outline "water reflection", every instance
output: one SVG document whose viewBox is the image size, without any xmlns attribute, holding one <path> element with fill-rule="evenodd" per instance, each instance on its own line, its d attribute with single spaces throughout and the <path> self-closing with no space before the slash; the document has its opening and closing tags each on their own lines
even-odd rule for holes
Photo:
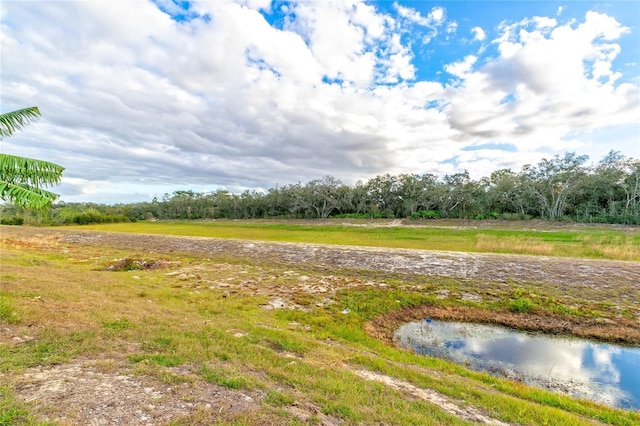
<svg viewBox="0 0 640 426">
<path fill-rule="evenodd" d="M 528 384 L 568 394 L 574 397 L 590 399 L 610 406 L 634 410 L 640 410 L 640 348 L 634 348 L 593 342 L 581 339 L 565 338 L 513 331 L 502 327 L 473 324 L 435 321 L 417 321 L 406 324 L 396 331 L 395 338 L 399 344 L 423 354 L 446 358 L 474 369 L 490 372 L 521 380 Z"/>
</svg>

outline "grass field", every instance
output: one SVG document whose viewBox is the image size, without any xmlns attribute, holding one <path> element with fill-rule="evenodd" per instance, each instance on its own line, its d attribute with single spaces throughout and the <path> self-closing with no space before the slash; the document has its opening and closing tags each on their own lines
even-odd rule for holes
<svg viewBox="0 0 640 426">
<path fill-rule="evenodd" d="M 548 293 L 531 283 L 473 285 L 446 278 L 393 275 L 354 270 L 324 271 L 301 264 L 294 267 L 269 260 L 251 260 L 223 255 L 198 256 L 182 252 L 115 248 L 106 245 L 61 243 L 54 239 L 45 241 L 36 227 L 30 240 L 2 236 L 0 282 L 0 425 L 69 425 L 116 419 L 122 424 L 143 424 L 143 414 L 154 425 L 264 424 L 472 424 L 483 419 L 494 424 L 573 425 L 596 423 L 627 425 L 640 424 L 640 414 L 567 397 L 401 350 L 370 332 L 372 321 L 400 309 L 424 306 L 447 308 L 464 307 L 517 313 L 513 304 L 528 297 L 540 313 L 582 317 L 596 311 L 596 317 L 613 320 L 638 303 L 620 296 L 605 310 L 600 299 L 581 294 L 584 310 L 575 310 L 576 298 Z M 636 247 L 639 232 L 601 228 L 548 230 L 428 228 L 376 228 L 251 222 L 171 223 L 156 222 L 99 226 L 98 230 L 302 242 L 451 250 L 521 252 L 516 243 L 551 246 L 551 252 L 534 254 L 635 259 L 639 255 L 621 255 L 615 247 Z M 478 298 L 439 297 L 447 292 L 457 294 L 474 293 Z"/>
<path fill-rule="evenodd" d="M 389 222 L 378 222 L 379 226 L 368 226 L 376 221 L 353 221 L 343 225 L 338 221 L 333 225 L 331 221 L 299 223 L 288 223 L 280 221 L 223 221 L 198 222 L 188 221 L 120 223 L 82 226 L 82 229 L 110 231 L 240 239 L 379 247 L 474 252 L 508 253 L 553 256 L 629 260 L 640 261 L 640 227 L 617 228 L 606 226 L 561 226 L 540 222 L 520 222 L 519 226 L 512 224 L 508 227 L 497 226 L 490 221 L 408 221 L 409 224 L 418 223 L 424 226 L 384 226 Z"/>
</svg>

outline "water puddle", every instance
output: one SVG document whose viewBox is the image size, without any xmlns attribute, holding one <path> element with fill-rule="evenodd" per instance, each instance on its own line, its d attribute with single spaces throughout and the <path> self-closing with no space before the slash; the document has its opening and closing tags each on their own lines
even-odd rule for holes
<svg viewBox="0 0 640 426">
<path fill-rule="evenodd" d="M 397 330 L 394 337 L 400 346 L 414 350 L 418 353 L 447 359 L 477 370 L 520 380 L 527 384 L 566 394 L 578 398 L 588 399 L 611 406 L 631 410 L 640 410 L 640 348 L 594 342 L 583 339 L 560 337 L 516 331 L 504 327 L 474 324 L 423 320 L 405 324 Z"/>
</svg>

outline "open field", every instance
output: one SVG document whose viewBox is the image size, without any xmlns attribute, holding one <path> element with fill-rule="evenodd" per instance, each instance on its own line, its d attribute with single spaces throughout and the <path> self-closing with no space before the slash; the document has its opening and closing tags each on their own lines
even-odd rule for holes
<svg viewBox="0 0 640 426">
<path fill-rule="evenodd" d="M 229 220 L 209 221 L 171 221 L 86 225 L 83 229 L 155 234 L 244 239 L 270 241 L 412 249 L 526 254 L 567 257 L 577 257 L 640 261 L 640 227 L 627 227 L 603 225 L 562 224 L 539 221 L 522 222 L 446 220 L 355 220 L 332 219 L 308 221 L 294 220 L 233 221 Z"/>
<path fill-rule="evenodd" d="M 473 230 L 458 223 L 425 229 L 384 223 L 351 223 L 346 227 L 331 224 L 214 222 L 210 223 L 144 223 L 68 229 L 50 228 L 1 227 L 0 312 L 0 424 L 127 424 L 134 425 L 287 424 L 640 424 L 640 413 L 618 410 L 563 396 L 397 349 L 388 334 L 402 321 L 426 316 L 503 323 L 513 327 L 590 336 L 640 345 L 640 263 L 614 254 L 616 247 L 636 247 L 639 229 L 549 227 L 539 230 L 501 227 Z M 542 241 L 552 246 L 552 256 L 484 253 L 494 251 L 519 252 L 512 243 L 527 238 L 532 246 Z M 594 246 L 574 253 L 574 247 Z M 108 232 L 117 230 L 144 234 Z"/>
</svg>

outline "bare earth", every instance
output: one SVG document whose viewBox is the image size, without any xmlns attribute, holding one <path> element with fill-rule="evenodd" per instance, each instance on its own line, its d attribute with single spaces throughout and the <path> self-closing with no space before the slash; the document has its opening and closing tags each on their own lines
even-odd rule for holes
<svg viewBox="0 0 640 426">
<path fill-rule="evenodd" d="M 339 268 L 404 273 L 498 282 L 525 282 L 558 285 L 582 286 L 594 289 L 605 289 L 612 284 L 619 286 L 631 285 L 633 294 L 623 295 L 633 300 L 640 300 L 640 263 L 630 261 L 611 261 L 534 256 L 453 252 L 359 247 L 292 243 L 283 243 L 222 239 L 117 233 L 105 233 L 44 228 L 35 230 L 27 228 L 4 228 L 2 239 L 23 239 L 34 243 L 54 240 L 61 244 L 93 244 L 160 254 L 176 252 L 203 255 L 227 255 L 259 260 L 272 259 L 293 265 L 308 265 L 324 267 L 328 270 Z"/>
<path fill-rule="evenodd" d="M 98 232 L 49 228 L 4 227 L 0 231 L 1 243 L 16 246 L 34 246 L 47 249 L 79 252 L 84 245 L 104 246 L 129 250 L 152 258 L 184 253 L 194 256 L 253 260 L 257 263 L 271 262 L 286 267 L 316 270 L 312 278 L 293 271 L 284 272 L 296 275 L 300 284 L 298 288 L 279 289 L 267 282 L 230 284 L 210 282 L 210 286 L 229 290 L 262 292 L 271 298 L 265 309 L 297 308 L 290 294 L 301 290 L 323 296 L 322 303 L 331 303 L 333 295 L 342 288 L 361 286 L 386 286 L 375 279 L 375 274 L 449 277 L 471 282 L 495 286 L 526 282 L 567 295 L 578 294 L 587 289 L 598 299 L 606 300 L 612 295 L 633 305 L 640 299 L 640 263 L 526 256 L 372 248 L 183 237 Z M 226 415 L 257 412 L 265 395 L 258 392 L 237 391 L 202 382 L 188 367 L 167 368 L 168 372 L 182 378 L 180 383 L 170 384 L 132 372 L 124 359 L 90 360 L 78 359 L 71 364 L 33 368 L 11 379 L 18 394 L 27 401 L 37 401 L 42 419 L 56 419 L 60 424 L 113 425 L 160 425 L 202 412 L 203 425 L 212 419 L 224 420 Z M 442 409 L 478 423 L 503 424 L 479 412 L 469 412 L 469 408 L 460 408 L 445 396 L 371 372 L 356 370 L 355 374 L 438 404 Z M 341 420 L 323 415 L 317 408 L 307 403 L 296 403 L 287 409 L 303 423 L 313 416 L 325 425 L 339 424 Z M 29 339 L 15 326 L 1 326 L 0 345 L 18 345 Z M 371 333 L 387 339 L 390 326 L 411 316 L 409 312 L 388 321 L 371 324 Z M 342 277 L 335 270 L 371 271 L 373 278 L 369 280 Z M 177 279 L 187 277 L 195 271 L 179 270 L 171 272 Z M 635 321 L 634 328 L 640 337 L 640 321 Z M 472 291 L 462 297 L 476 297 Z M 0 374 L 0 383 L 9 379 Z"/>
</svg>

